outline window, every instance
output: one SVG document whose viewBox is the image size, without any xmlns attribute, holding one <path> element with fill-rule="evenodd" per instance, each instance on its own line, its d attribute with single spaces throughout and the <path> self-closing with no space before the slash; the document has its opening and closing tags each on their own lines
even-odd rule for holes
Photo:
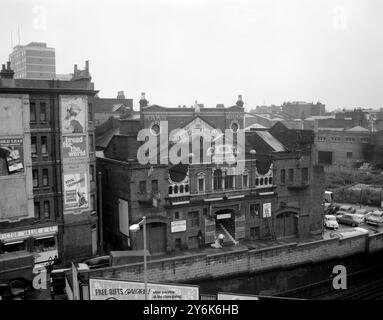
<svg viewBox="0 0 383 320">
<path fill-rule="evenodd" d="M 47 155 L 48 153 L 47 141 L 47 137 L 46 136 L 42 136 L 41 139 L 41 151 L 42 155 Z"/>
<path fill-rule="evenodd" d="M 353 155 L 353 153 L 351 152 L 347 152 L 346 155 L 348 159 L 351 159 Z"/>
<path fill-rule="evenodd" d="M 38 174 L 38 170 L 34 169 L 36 170 L 33 170 L 33 187 L 39 187 L 39 181 Z"/>
<path fill-rule="evenodd" d="M 355 142 L 355 138 L 351 137 L 346 137 L 345 140 L 345 142 L 349 142 L 350 143 Z"/>
<path fill-rule="evenodd" d="M 90 165 L 89 167 L 90 181 L 94 181 L 94 165 Z"/>
<path fill-rule="evenodd" d="M 326 137 L 324 136 L 317 136 L 317 141 L 323 141 L 321 142 L 326 141 Z"/>
<path fill-rule="evenodd" d="M 204 177 L 198 177 L 198 191 L 199 193 L 203 193 L 205 190 L 205 181 Z"/>
<path fill-rule="evenodd" d="M 30 121 L 32 122 L 36 122 L 36 106 L 35 102 L 30 102 Z"/>
<path fill-rule="evenodd" d="M 177 211 L 175 212 L 174 213 L 174 219 L 176 220 L 180 219 L 180 216 L 178 211 Z"/>
<path fill-rule="evenodd" d="M 309 181 L 309 173 L 308 168 L 302 168 L 302 173 L 301 171 L 302 177 L 302 184 L 307 184 Z"/>
<path fill-rule="evenodd" d="M 140 181 L 139 186 L 140 193 L 144 193 L 148 192 L 146 190 L 146 181 Z"/>
<path fill-rule="evenodd" d="M 213 180 L 214 178 L 214 190 L 222 190 L 222 171 L 218 169 L 214 171 Z"/>
<path fill-rule="evenodd" d="M 369 138 L 360 138 L 360 143 L 368 143 L 369 142 Z"/>
<path fill-rule="evenodd" d="M 294 169 L 289 169 L 288 172 L 288 182 L 293 182 L 294 180 Z"/>
<path fill-rule="evenodd" d="M 93 139 L 93 135 L 92 135 L 87 136 L 89 137 L 89 152 L 94 152 L 94 146 Z"/>
<path fill-rule="evenodd" d="M 340 140 L 340 137 L 334 136 L 332 138 L 331 136 L 331 141 L 336 142 L 340 142 L 341 138 Z"/>
<path fill-rule="evenodd" d="M 242 177 L 242 186 L 243 188 L 247 188 L 248 186 L 248 174 L 244 174 Z"/>
<path fill-rule="evenodd" d="M 92 122 L 93 120 L 92 115 L 92 111 L 93 107 L 92 103 L 88 103 L 88 122 Z"/>
<path fill-rule="evenodd" d="M 259 184 L 259 178 L 256 178 L 255 181 L 255 185 L 258 186 Z"/>
<path fill-rule="evenodd" d="M 225 178 L 225 189 L 233 189 L 234 187 L 234 176 L 232 175 L 226 175 Z"/>
<path fill-rule="evenodd" d="M 255 239 L 259 238 L 259 229 L 260 231 L 259 227 L 251 227 L 250 230 L 250 237 L 251 239 Z"/>
<path fill-rule="evenodd" d="M 43 185 L 44 187 L 49 185 L 49 180 L 48 169 L 43 169 Z"/>
<path fill-rule="evenodd" d="M 175 249 L 179 249 L 177 250 L 181 249 L 181 243 L 182 243 L 180 238 L 176 238 L 175 241 Z"/>
<path fill-rule="evenodd" d="M 40 203 L 38 202 L 34 202 L 34 212 L 35 218 L 40 218 Z"/>
<path fill-rule="evenodd" d="M 158 180 L 152 180 L 152 193 L 158 193 Z"/>
<path fill-rule="evenodd" d="M 47 120 L 46 108 L 46 104 L 45 102 L 41 102 L 40 105 L 40 122 L 46 122 Z"/>
<path fill-rule="evenodd" d="M 194 212 L 189 212 L 188 214 L 189 226 L 192 227 L 199 226 L 199 211 L 192 211 Z"/>
<path fill-rule="evenodd" d="M 50 216 L 50 205 L 49 201 L 44 201 L 44 218 L 49 218 Z"/>
<path fill-rule="evenodd" d="M 95 196 L 96 195 L 92 194 L 90 199 L 91 199 L 90 205 L 91 211 L 95 211 L 96 210 L 95 201 Z"/>
<path fill-rule="evenodd" d="M 259 215 L 260 205 L 258 204 L 250 204 L 250 217 L 255 218 L 255 217 L 259 217 Z"/>
<path fill-rule="evenodd" d="M 34 136 L 32 136 L 31 139 L 31 151 L 32 157 L 36 157 L 37 155 L 37 138 Z"/>
<path fill-rule="evenodd" d="M 170 186 L 169 185 L 168 190 L 169 195 L 173 194 L 173 186 Z"/>
</svg>

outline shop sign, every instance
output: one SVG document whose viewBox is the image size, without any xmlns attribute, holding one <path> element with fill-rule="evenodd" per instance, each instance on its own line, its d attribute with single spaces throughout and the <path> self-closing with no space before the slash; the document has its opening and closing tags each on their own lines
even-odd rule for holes
<svg viewBox="0 0 383 320">
<path fill-rule="evenodd" d="M 50 234 L 59 232 L 58 231 L 58 226 L 49 226 L 51 227 L 46 227 L 34 229 L 25 230 L 6 233 L 0 234 L 0 240 L 5 241 L 24 239 L 25 239 L 29 237 L 36 237 Z"/>
</svg>

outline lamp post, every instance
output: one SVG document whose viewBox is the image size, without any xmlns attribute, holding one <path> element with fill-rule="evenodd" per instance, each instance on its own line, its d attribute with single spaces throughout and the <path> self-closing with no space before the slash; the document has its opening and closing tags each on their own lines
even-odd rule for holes
<svg viewBox="0 0 383 320">
<path fill-rule="evenodd" d="M 145 300 L 148 300 L 147 289 L 147 252 L 146 233 L 146 218 L 144 215 L 142 219 L 139 223 L 131 225 L 129 228 L 130 231 L 135 232 L 139 230 L 140 230 L 141 223 L 143 226 L 143 239 L 144 259 L 144 276 Z"/>
</svg>

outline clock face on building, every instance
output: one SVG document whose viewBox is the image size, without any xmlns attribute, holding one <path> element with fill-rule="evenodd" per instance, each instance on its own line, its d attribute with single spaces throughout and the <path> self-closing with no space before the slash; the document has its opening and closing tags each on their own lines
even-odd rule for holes
<svg viewBox="0 0 383 320">
<path fill-rule="evenodd" d="M 156 123 L 152 125 L 151 130 L 151 131 L 154 135 L 158 135 L 160 132 L 160 128 L 159 124 Z"/>
<path fill-rule="evenodd" d="M 238 130 L 238 124 L 234 122 L 233 124 L 232 122 L 231 129 L 233 132 L 237 132 Z"/>
</svg>

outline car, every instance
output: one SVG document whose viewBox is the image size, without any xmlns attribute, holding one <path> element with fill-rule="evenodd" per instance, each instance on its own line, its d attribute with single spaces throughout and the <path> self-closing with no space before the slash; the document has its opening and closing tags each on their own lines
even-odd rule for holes
<svg viewBox="0 0 383 320">
<path fill-rule="evenodd" d="M 339 211 L 340 207 L 340 205 L 334 204 L 333 203 L 329 205 L 327 209 L 326 214 L 331 215 L 336 215 L 337 211 Z"/>
<path fill-rule="evenodd" d="M 336 213 L 332 215 L 338 216 L 345 215 L 345 214 L 349 214 L 350 212 L 345 211 L 341 210 L 339 210 L 335 212 Z"/>
<path fill-rule="evenodd" d="M 351 213 L 355 213 L 356 209 L 350 205 L 343 205 L 341 206 L 340 206 L 339 210 L 342 211 L 350 212 Z"/>
<path fill-rule="evenodd" d="M 325 215 L 324 218 L 324 226 L 329 229 L 332 229 L 337 230 L 339 227 L 339 225 L 336 219 L 336 216 L 332 215 Z"/>
<path fill-rule="evenodd" d="M 85 260 L 85 261 L 82 262 L 88 265 L 89 269 L 94 269 L 99 268 L 106 267 L 110 266 L 110 256 L 109 255 L 105 256 L 100 256 Z"/>
<path fill-rule="evenodd" d="M 360 224 L 364 222 L 364 217 L 360 215 L 356 215 L 351 213 L 345 213 L 347 214 L 337 215 L 336 218 L 339 224 L 340 223 L 350 225 L 354 227 L 356 227 L 360 225 Z"/>
<path fill-rule="evenodd" d="M 353 228 L 352 228 L 340 231 L 333 232 L 330 234 L 330 238 L 335 238 L 342 239 L 360 235 L 368 234 L 369 232 L 369 231 L 363 228 L 357 227 Z"/>
<path fill-rule="evenodd" d="M 367 214 L 371 212 L 371 210 L 365 209 L 360 208 L 362 209 L 357 209 L 355 212 L 355 214 L 358 214 L 366 216 Z"/>
<path fill-rule="evenodd" d="M 371 225 L 375 225 L 378 226 L 383 224 L 383 211 L 379 211 L 377 210 L 371 213 L 370 213 L 366 219 L 366 223 Z"/>
</svg>

